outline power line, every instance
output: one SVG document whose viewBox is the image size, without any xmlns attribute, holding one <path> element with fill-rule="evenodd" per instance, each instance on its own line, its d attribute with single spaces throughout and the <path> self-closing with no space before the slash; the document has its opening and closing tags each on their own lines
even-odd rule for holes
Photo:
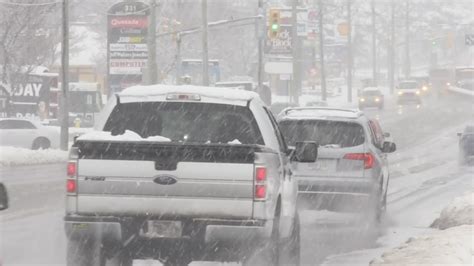
<svg viewBox="0 0 474 266">
<path fill-rule="evenodd" d="M 62 3 L 62 1 L 56 1 L 41 3 L 19 3 L 3 1 L 0 1 L 0 4 L 16 6 L 40 6 L 53 5 Z"/>
</svg>

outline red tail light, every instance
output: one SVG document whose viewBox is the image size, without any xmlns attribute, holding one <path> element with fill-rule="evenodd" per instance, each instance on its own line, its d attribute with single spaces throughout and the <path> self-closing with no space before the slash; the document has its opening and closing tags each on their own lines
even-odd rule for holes
<svg viewBox="0 0 474 266">
<path fill-rule="evenodd" d="M 256 185 L 255 188 L 255 199 L 265 199 L 266 197 L 266 185 Z"/>
<path fill-rule="evenodd" d="M 74 179 L 68 179 L 66 184 L 67 192 L 70 193 L 75 193 L 76 191 L 76 180 Z"/>
<path fill-rule="evenodd" d="M 256 170 L 256 175 L 255 173 L 256 177 L 255 175 L 256 181 L 262 182 L 260 181 L 265 181 L 267 176 L 267 172 L 265 167 L 257 167 Z"/>
<path fill-rule="evenodd" d="M 76 176 L 77 170 L 77 166 L 75 162 L 68 162 L 67 169 L 67 176 L 71 177 Z"/>
<path fill-rule="evenodd" d="M 373 155 L 370 153 L 348 153 L 350 154 L 346 154 L 343 158 L 349 160 L 360 160 L 364 161 L 364 169 L 369 169 L 373 167 L 374 165 L 375 160 Z"/>
</svg>

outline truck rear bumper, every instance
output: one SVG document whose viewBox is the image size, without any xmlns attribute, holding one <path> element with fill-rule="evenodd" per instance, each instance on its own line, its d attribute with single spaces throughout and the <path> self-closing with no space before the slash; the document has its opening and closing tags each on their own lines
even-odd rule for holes
<svg viewBox="0 0 474 266">
<path fill-rule="evenodd" d="M 108 217 L 86 216 L 65 216 L 65 226 L 66 234 L 69 239 L 83 239 L 86 237 L 99 237 L 109 242 L 127 244 L 134 236 L 138 237 L 139 227 L 146 218 L 130 217 Z M 250 241 L 270 238 L 273 224 L 273 221 L 253 220 L 229 220 L 215 219 L 211 220 L 201 219 L 186 220 L 186 222 L 197 228 L 206 228 L 202 239 L 205 243 L 214 242 L 229 242 L 234 244 L 243 243 Z M 183 234 L 182 238 L 189 238 L 188 235 Z M 133 224 L 137 225 L 135 228 Z"/>
</svg>

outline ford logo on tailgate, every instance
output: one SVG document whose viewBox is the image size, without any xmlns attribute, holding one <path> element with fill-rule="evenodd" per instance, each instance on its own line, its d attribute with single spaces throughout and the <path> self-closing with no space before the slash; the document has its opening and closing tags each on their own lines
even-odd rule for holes
<svg viewBox="0 0 474 266">
<path fill-rule="evenodd" d="M 157 175 L 159 176 L 155 176 L 153 181 L 158 184 L 163 185 L 172 185 L 176 183 L 177 183 L 177 178 L 173 176 L 169 175 Z"/>
</svg>

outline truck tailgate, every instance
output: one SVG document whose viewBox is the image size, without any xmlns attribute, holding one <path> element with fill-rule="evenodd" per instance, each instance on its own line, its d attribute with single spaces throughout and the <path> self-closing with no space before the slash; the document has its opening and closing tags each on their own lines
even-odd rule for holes
<svg viewBox="0 0 474 266">
<path fill-rule="evenodd" d="M 77 205 L 78 213 L 87 214 L 120 215 L 146 215 L 163 217 L 220 218 L 251 218 L 253 210 L 253 194 L 254 158 L 255 146 L 237 145 L 199 145 L 143 143 L 79 142 L 78 181 L 78 192 Z"/>
</svg>

